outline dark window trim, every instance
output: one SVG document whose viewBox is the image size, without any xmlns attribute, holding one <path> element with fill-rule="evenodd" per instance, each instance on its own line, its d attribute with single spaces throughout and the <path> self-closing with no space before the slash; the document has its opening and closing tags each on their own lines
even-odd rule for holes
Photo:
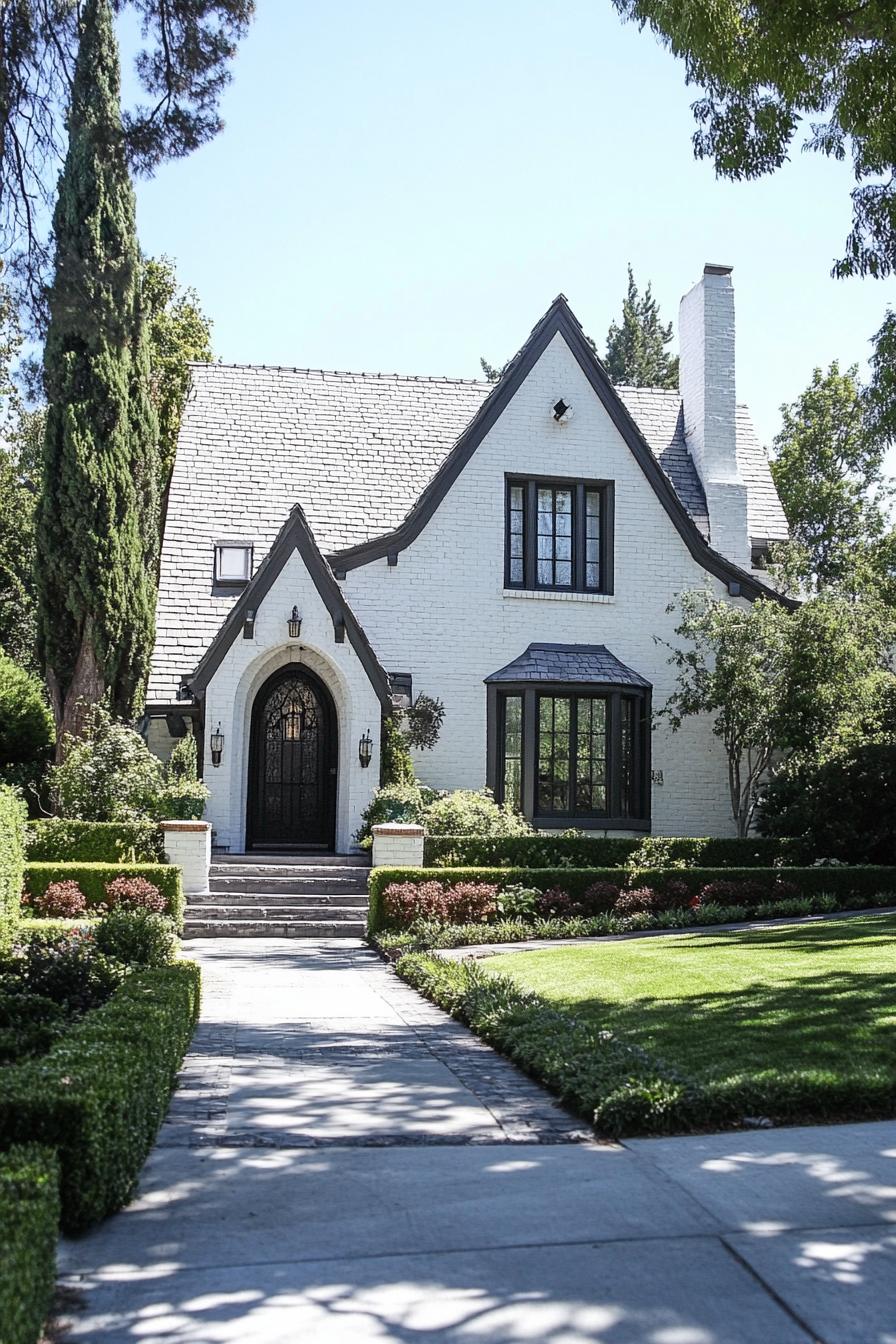
<svg viewBox="0 0 896 1344">
<path fill-rule="evenodd" d="M 246 588 L 251 581 L 254 570 L 254 543 L 237 539 L 235 540 L 219 540 L 214 542 L 213 561 L 213 584 L 216 592 L 224 592 L 240 591 Z M 249 552 L 248 569 L 248 576 L 244 579 L 237 579 L 221 577 L 219 573 L 219 557 L 222 549 L 239 549 Z"/>
<path fill-rule="evenodd" d="M 516 472 L 505 475 L 504 587 L 515 591 L 566 592 L 600 595 L 612 595 L 614 591 L 614 523 L 615 502 L 613 481 L 541 476 L 522 476 Z M 570 489 L 573 495 L 572 530 L 572 582 L 568 585 L 544 584 L 537 582 L 537 493 L 539 488 Z M 585 494 L 590 491 L 600 492 L 600 522 L 599 587 L 593 588 L 585 585 Z M 522 583 L 511 580 L 510 536 L 511 492 L 514 487 L 524 489 L 523 530 L 524 577 Z"/>
<path fill-rule="evenodd" d="M 404 695 L 410 705 L 413 701 L 413 680 L 411 672 L 389 672 L 387 674 L 392 695 L 394 701 L 396 697 Z"/>
<path fill-rule="evenodd" d="M 534 682 L 495 682 L 487 686 L 487 783 L 498 801 L 503 801 L 503 762 L 504 696 L 522 697 L 522 770 L 521 791 L 522 813 L 539 829 L 566 829 L 572 826 L 585 830 L 649 830 L 651 801 L 650 778 L 650 743 L 651 697 L 649 689 L 612 683 Z M 608 809 L 605 815 L 579 813 L 559 814 L 541 814 L 536 810 L 538 754 L 538 698 L 543 697 L 607 697 L 610 701 L 608 720 Z M 622 725 L 621 702 L 623 698 L 633 699 L 640 708 L 635 717 L 635 773 L 632 815 L 621 816 L 621 751 Z"/>
</svg>

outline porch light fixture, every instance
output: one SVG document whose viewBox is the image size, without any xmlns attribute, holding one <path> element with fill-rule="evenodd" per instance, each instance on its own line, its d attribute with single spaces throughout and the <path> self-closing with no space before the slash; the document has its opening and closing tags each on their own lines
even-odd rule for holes
<svg viewBox="0 0 896 1344">
<path fill-rule="evenodd" d="M 301 630 L 301 618 L 297 606 L 294 605 L 291 615 L 288 619 L 288 634 L 290 639 L 299 639 Z"/>
<path fill-rule="evenodd" d="M 362 768 L 368 768 L 371 762 L 372 756 L 372 740 L 369 728 L 359 741 L 359 760 Z"/>
<path fill-rule="evenodd" d="M 211 734 L 209 742 L 213 767 L 220 767 L 225 739 L 221 731 L 221 725 L 219 721 L 216 731 Z"/>
</svg>

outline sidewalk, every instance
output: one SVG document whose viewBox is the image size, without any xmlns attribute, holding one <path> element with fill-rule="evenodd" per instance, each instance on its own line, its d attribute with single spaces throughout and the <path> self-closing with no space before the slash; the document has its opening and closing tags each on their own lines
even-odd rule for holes
<svg viewBox="0 0 896 1344">
<path fill-rule="evenodd" d="M 405 985 L 361 942 L 215 939 L 186 944 L 204 966 L 204 1014 L 170 1112 L 133 1205 L 86 1236 L 63 1244 L 60 1255 L 72 1339 L 210 1344 L 365 1344 L 369 1341 L 457 1344 L 809 1344 L 893 1344 L 896 1333 L 896 1122 L 599 1145 L 540 1088 Z"/>
</svg>

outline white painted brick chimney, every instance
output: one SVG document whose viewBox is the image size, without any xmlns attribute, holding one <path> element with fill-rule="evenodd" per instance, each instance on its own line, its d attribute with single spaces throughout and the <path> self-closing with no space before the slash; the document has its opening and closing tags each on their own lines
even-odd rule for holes
<svg viewBox="0 0 896 1344">
<path fill-rule="evenodd" d="M 746 487 L 739 471 L 736 450 L 735 333 L 734 294 L 730 267 L 707 263 L 701 280 L 681 299 L 679 315 L 680 360 L 680 390 L 683 402 L 686 441 L 707 495 L 711 546 L 739 566 L 750 569 L 750 552 Z"/>
</svg>

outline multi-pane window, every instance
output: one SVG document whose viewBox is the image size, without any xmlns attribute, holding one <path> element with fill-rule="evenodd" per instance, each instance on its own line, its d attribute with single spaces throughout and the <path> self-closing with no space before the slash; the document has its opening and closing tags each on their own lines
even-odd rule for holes
<svg viewBox="0 0 896 1344">
<path fill-rule="evenodd" d="M 506 517 L 506 583 L 508 587 L 576 591 L 607 592 L 611 590 L 611 557 L 608 534 L 611 491 L 607 485 L 510 479 L 507 484 Z"/>
<path fill-rule="evenodd" d="M 529 686 L 496 691 L 492 709 L 495 725 L 495 769 L 491 782 L 499 801 L 507 802 L 537 822 L 560 824 L 561 819 L 584 822 L 600 820 L 605 824 L 638 825 L 647 815 L 647 763 L 649 743 L 645 725 L 648 701 L 645 693 L 619 687 L 545 688 Z"/>
</svg>

